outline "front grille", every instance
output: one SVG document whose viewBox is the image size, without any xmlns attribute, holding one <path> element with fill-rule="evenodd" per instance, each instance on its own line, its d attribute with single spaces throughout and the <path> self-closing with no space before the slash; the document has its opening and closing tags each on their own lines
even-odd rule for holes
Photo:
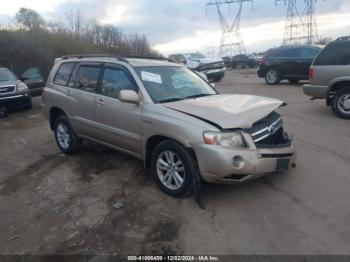
<svg viewBox="0 0 350 262">
<path fill-rule="evenodd" d="M 254 124 L 253 125 L 248 131 L 251 135 L 253 139 L 254 142 L 258 142 L 263 140 L 268 137 L 274 135 L 278 131 L 283 128 L 283 122 L 281 117 L 278 113 L 274 112 L 273 112 L 266 117 L 259 121 Z"/>
<path fill-rule="evenodd" d="M 290 142 L 288 135 L 284 133 L 283 126 L 283 121 L 281 117 L 277 112 L 273 112 L 266 117 L 255 123 L 253 125 L 248 131 L 252 137 L 253 140 L 257 147 L 266 147 L 273 146 L 284 145 Z"/>
<path fill-rule="evenodd" d="M 15 92 L 15 86 L 13 85 L 9 86 L 0 86 L 0 94 L 4 94 L 11 93 Z"/>
</svg>

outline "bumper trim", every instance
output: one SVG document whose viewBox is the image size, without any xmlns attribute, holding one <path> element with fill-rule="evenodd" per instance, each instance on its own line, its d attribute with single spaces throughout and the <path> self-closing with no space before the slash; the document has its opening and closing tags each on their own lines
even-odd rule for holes
<svg viewBox="0 0 350 262">
<path fill-rule="evenodd" d="M 14 96 L 0 97 L 0 100 L 4 100 L 13 99 L 24 97 L 24 95 L 16 95 Z"/>
</svg>

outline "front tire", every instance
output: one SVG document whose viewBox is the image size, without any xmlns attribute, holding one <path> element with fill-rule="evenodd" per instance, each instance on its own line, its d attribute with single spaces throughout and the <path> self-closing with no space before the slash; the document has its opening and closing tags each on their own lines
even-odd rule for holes
<svg viewBox="0 0 350 262">
<path fill-rule="evenodd" d="M 278 70 L 274 68 L 269 68 L 265 76 L 265 80 L 267 84 L 271 85 L 275 85 L 279 83 L 280 81 L 280 76 Z"/>
<path fill-rule="evenodd" d="M 185 148 L 176 142 L 171 140 L 165 140 L 157 145 L 153 151 L 151 157 L 151 168 L 152 174 L 161 190 L 171 196 L 176 197 L 182 197 L 187 196 L 191 193 L 193 188 L 192 177 L 194 173 L 197 170 L 196 163 Z"/>
<path fill-rule="evenodd" d="M 57 118 L 54 123 L 54 128 L 55 138 L 58 146 L 61 151 L 65 154 L 70 155 L 76 153 L 80 150 L 82 142 L 77 136 L 71 126 L 69 121 L 67 117 L 62 115 Z"/>
<path fill-rule="evenodd" d="M 336 92 L 336 93 L 334 97 L 332 98 L 331 103 L 332 109 L 335 114 L 341 118 L 348 119 L 350 119 L 350 88 L 343 88 Z"/>
</svg>

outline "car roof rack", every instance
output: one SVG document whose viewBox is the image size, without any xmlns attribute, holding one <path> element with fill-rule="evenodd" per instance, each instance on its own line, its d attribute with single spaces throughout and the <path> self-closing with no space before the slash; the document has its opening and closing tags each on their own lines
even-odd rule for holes
<svg viewBox="0 0 350 262">
<path fill-rule="evenodd" d="M 337 41 L 346 41 L 350 40 L 350 36 L 342 36 L 344 37 L 340 37 L 335 40 Z"/>
<path fill-rule="evenodd" d="M 148 56 L 132 55 L 121 55 L 122 58 L 129 59 L 127 58 L 132 59 L 145 59 L 156 60 L 165 61 L 169 61 L 169 59 L 168 58 L 160 57 L 152 56 Z"/>
<path fill-rule="evenodd" d="M 113 58 L 126 63 L 129 63 L 129 61 L 125 58 L 124 57 L 107 54 L 73 54 L 69 55 L 66 55 L 61 58 L 62 59 L 68 59 L 75 58 L 79 59 L 86 58 L 100 58 L 98 57 L 104 58 L 102 57 L 109 58 Z"/>
</svg>

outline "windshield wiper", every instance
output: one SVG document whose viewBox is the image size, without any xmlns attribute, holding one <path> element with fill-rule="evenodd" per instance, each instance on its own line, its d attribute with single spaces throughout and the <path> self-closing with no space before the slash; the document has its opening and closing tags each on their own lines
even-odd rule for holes
<svg viewBox="0 0 350 262">
<path fill-rule="evenodd" d="M 176 101 L 185 100 L 181 98 L 168 98 L 170 99 L 166 99 L 159 102 L 160 103 L 175 102 Z"/>
<path fill-rule="evenodd" d="M 186 97 L 185 99 L 189 99 L 202 97 L 214 95 L 212 94 L 196 94 L 198 95 L 194 95 Z"/>
</svg>

